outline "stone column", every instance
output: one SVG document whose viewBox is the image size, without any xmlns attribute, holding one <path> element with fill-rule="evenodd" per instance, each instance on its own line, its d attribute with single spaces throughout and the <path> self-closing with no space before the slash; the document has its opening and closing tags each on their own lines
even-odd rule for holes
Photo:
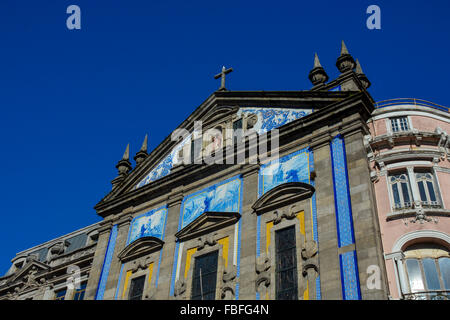
<svg viewBox="0 0 450 320">
<path fill-rule="evenodd" d="M 112 223 L 110 219 L 106 219 L 101 223 L 101 227 L 98 229 L 99 233 L 98 241 L 96 249 L 90 271 L 90 274 L 86 289 L 84 300 L 94 300 L 99 282 L 105 256 L 112 227 Z"/>
<path fill-rule="evenodd" d="M 257 215 L 253 211 L 252 206 L 258 198 L 258 179 L 259 165 L 246 165 L 242 171 L 243 179 L 243 191 L 241 224 L 240 259 L 240 272 L 238 280 L 239 286 L 239 300 L 245 300 L 243 299 L 254 300 L 256 297 L 256 253 L 257 231 Z"/>
<path fill-rule="evenodd" d="M 104 295 L 103 300 L 111 300 L 115 299 L 115 295 L 118 284 L 120 273 L 121 268 L 122 264 L 117 255 L 125 248 L 129 230 L 131 222 L 133 218 L 132 214 L 133 210 L 133 207 L 129 207 L 122 212 L 115 220 L 112 224 L 117 225 L 118 231 L 115 245 L 114 249 L 113 258 L 110 267 Z"/>
<path fill-rule="evenodd" d="M 176 243 L 176 239 L 175 234 L 178 230 L 178 225 L 182 201 L 184 196 L 183 194 L 182 187 L 180 187 L 173 190 L 169 196 L 167 202 L 168 209 L 165 234 L 164 242 L 159 269 L 159 273 L 158 286 L 156 292 L 155 299 L 160 300 L 165 300 L 169 299 L 173 265 L 174 263 L 174 258 Z M 155 265 L 155 276 L 157 271 L 157 265 Z"/>
<path fill-rule="evenodd" d="M 319 271 L 321 291 L 321 298 L 324 300 L 338 300 L 342 299 L 342 294 L 338 250 L 337 231 L 335 210 L 332 171 L 332 165 L 330 149 L 330 144 L 331 138 L 327 132 L 309 142 L 314 154 L 314 170 L 316 174 L 315 185 L 317 214 Z M 315 286 L 315 283 L 310 284 Z"/>
<path fill-rule="evenodd" d="M 371 180 L 367 157 L 363 142 L 363 131 L 361 127 L 351 130 L 353 131 L 343 132 L 347 162 L 349 184 L 356 249 L 362 300 L 379 299 L 384 300 L 388 298 L 387 280 L 381 240 L 381 236 L 376 208 L 375 196 Z M 367 272 L 368 267 L 373 265 L 378 266 L 381 271 L 380 277 L 381 289 L 369 289 L 367 285 L 367 279 L 369 275 Z"/>
</svg>

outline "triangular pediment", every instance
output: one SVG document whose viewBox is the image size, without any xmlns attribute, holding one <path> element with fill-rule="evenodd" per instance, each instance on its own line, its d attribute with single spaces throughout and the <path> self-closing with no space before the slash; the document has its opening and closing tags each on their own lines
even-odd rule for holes
<svg viewBox="0 0 450 320">
<path fill-rule="evenodd" d="M 26 283 L 31 283 L 31 280 L 36 278 L 40 274 L 45 272 L 51 268 L 47 265 L 36 260 L 31 260 L 24 266 L 13 275 L 8 281 L 10 283 L 22 281 Z"/>
<path fill-rule="evenodd" d="M 140 257 L 160 250 L 163 246 L 165 242 L 160 239 L 155 237 L 150 236 L 148 237 L 143 237 L 136 240 L 131 243 L 121 251 L 118 255 L 118 257 L 121 261 L 123 263 Z"/>
<path fill-rule="evenodd" d="M 261 91 L 217 91 L 212 94 L 185 120 L 175 129 L 184 129 L 191 134 L 194 130 L 194 122 L 201 120 L 203 124 L 203 129 L 231 117 L 245 109 L 257 109 L 259 119 L 264 112 L 264 117 L 270 117 L 270 111 L 266 113 L 267 109 L 278 108 L 282 114 L 276 114 L 275 118 L 268 120 L 274 122 L 275 127 L 282 125 L 287 122 L 278 123 L 279 119 L 286 118 L 290 121 L 295 121 L 303 111 L 308 110 L 303 117 L 309 116 L 311 113 L 337 103 L 344 98 L 350 96 L 348 92 L 281 91 L 266 92 Z M 177 170 L 186 166 L 173 166 L 172 160 L 183 140 L 172 141 L 172 134 L 170 134 L 137 166 L 110 192 L 95 206 L 98 214 L 104 217 L 109 214 L 109 210 L 119 204 L 126 195 L 140 193 L 144 194 L 157 180 L 158 184 L 165 184 L 175 172 L 187 172 L 187 170 Z M 185 137 L 186 141 L 190 141 L 190 137 Z M 273 127 L 271 122 L 267 127 Z"/>
<path fill-rule="evenodd" d="M 272 189 L 267 192 L 256 201 L 252 207 L 255 213 L 259 214 L 276 209 L 283 206 L 302 200 L 310 198 L 315 193 L 315 188 L 311 185 L 306 183 L 300 182 L 292 182 L 279 185 Z"/>
<path fill-rule="evenodd" d="M 189 224 L 181 230 L 175 234 L 178 241 L 185 241 L 194 238 L 199 237 L 203 235 L 223 228 L 227 226 L 235 224 L 239 220 L 241 216 L 238 212 L 209 212 L 209 211 L 202 214 Z"/>
</svg>

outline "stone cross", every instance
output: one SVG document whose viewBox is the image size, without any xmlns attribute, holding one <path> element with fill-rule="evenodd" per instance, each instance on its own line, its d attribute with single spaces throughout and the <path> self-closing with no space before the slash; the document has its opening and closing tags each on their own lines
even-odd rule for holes
<svg viewBox="0 0 450 320">
<path fill-rule="evenodd" d="M 233 71 L 233 69 L 232 68 L 226 69 L 224 65 L 222 68 L 222 72 L 214 76 L 215 79 L 221 78 L 221 85 L 219 89 L 219 91 L 223 91 L 226 90 L 225 85 L 225 75 Z"/>
</svg>

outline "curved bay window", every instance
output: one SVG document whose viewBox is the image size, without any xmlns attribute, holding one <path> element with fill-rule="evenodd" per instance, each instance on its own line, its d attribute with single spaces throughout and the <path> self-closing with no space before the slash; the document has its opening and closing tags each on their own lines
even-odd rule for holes
<svg viewBox="0 0 450 320">
<path fill-rule="evenodd" d="M 408 177 L 406 173 L 402 173 L 398 174 L 389 176 L 389 182 L 394 206 L 393 209 L 395 210 L 406 208 L 410 208 L 412 205 L 412 200 L 409 183 Z"/>
<path fill-rule="evenodd" d="M 440 245 L 432 243 L 422 243 L 409 246 L 404 252 L 405 256 L 405 266 L 409 287 L 409 293 L 404 295 L 406 299 L 412 299 L 425 300 L 429 299 L 434 300 L 443 299 L 448 300 L 450 297 L 450 253 L 448 249 Z"/>
<path fill-rule="evenodd" d="M 428 206 L 435 207 L 440 206 L 437 196 L 436 192 L 437 188 L 435 188 L 434 179 L 432 174 L 425 172 L 418 172 L 414 174 L 416 179 L 421 201 L 423 206 Z"/>
</svg>

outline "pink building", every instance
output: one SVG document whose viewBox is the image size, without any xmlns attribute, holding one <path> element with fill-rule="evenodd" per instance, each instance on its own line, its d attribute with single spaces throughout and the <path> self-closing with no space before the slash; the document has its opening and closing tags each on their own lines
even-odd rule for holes
<svg viewBox="0 0 450 320">
<path fill-rule="evenodd" d="M 371 175 L 375 192 L 390 295 L 392 299 L 450 299 L 450 137 L 450 122 L 449 109 L 430 102 L 416 99 L 395 99 L 377 103 L 371 119 L 368 124 L 371 132 L 366 138 L 366 147 L 370 163 Z"/>
</svg>

